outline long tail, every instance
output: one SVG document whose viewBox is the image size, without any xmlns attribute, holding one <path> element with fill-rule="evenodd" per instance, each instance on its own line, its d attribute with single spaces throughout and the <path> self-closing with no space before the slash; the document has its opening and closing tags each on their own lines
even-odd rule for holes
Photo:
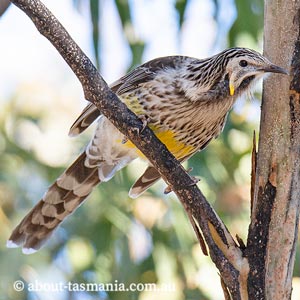
<svg viewBox="0 0 300 300">
<path fill-rule="evenodd" d="M 141 177 L 134 183 L 129 192 L 129 196 L 134 199 L 141 195 L 144 192 L 151 186 L 158 181 L 161 177 L 161 176 L 157 170 L 154 167 L 150 166 L 145 170 L 145 171 Z"/>
<path fill-rule="evenodd" d="M 93 188 L 100 182 L 97 167 L 91 168 L 86 167 L 85 164 L 86 154 L 82 153 L 76 160 L 50 187 L 44 196 L 30 212 L 25 217 L 13 231 L 7 243 L 7 247 L 13 248 L 16 247 L 23 246 L 23 253 L 28 254 L 34 253 L 36 251 L 44 244 L 61 222 L 69 215 L 75 211 L 91 192 Z"/>
</svg>

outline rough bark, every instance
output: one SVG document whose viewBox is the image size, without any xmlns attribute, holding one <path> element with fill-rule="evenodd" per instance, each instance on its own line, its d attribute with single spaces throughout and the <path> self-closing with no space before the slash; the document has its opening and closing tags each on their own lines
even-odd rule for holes
<svg viewBox="0 0 300 300">
<path fill-rule="evenodd" d="M 248 282 L 249 290 L 249 299 L 264 299 L 281 300 L 290 299 L 292 288 L 292 275 L 295 257 L 295 247 L 297 240 L 299 217 L 300 193 L 300 104 L 300 33 L 299 29 L 300 15 L 300 0 L 281 1 L 267 0 L 265 4 L 264 53 L 270 60 L 290 70 L 290 77 L 273 76 L 264 82 L 264 86 L 260 133 L 255 180 L 254 196 L 246 254 L 249 261 L 250 269 Z"/>
</svg>

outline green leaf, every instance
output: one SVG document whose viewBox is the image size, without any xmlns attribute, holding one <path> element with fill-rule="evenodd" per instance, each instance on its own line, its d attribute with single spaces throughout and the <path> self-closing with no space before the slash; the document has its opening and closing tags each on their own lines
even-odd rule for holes
<svg viewBox="0 0 300 300">
<path fill-rule="evenodd" d="M 130 8 L 128 2 L 128 0 L 115 0 L 115 1 L 118 11 L 122 24 L 123 27 L 125 27 L 127 23 L 130 23 L 131 25 L 131 19 Z"/>
<path fill-rule="evenodd" d="M 132 61 L 130 66 L 129 69 L 131 69 L 136 66 L 140 64 L 141 64 L 143 54 L 145 46 L 144 42 L 141 41 L 136 39 L 134 35 L 134 30 L 133 28 L 130 7 L 128 1 L 129 0 L 115 0 L 115 1 L 118 11 L 125 35 L 126 38 L 131 49 L 132 57 Z"/>
<path fill-rule="evenodd" d="M 179 27 L 181 27 L 183 23 L 184 19 L 184 14 L 187 6 L 188 0 L 176 0 L 176 2 L 175 7 L 179 15 Z"/>
<path fill-rule="evenodd" d="M 90 0 L 90 10 L 91 18 L 93 33 L 93 44 L 95 55 L 96 64 L 98 69 L 100 68 L 99 46 L 100 39 L 99 36 L 100 35 L 98 26 L 99 22 L 99 0 Z"/>
<path fill-rule="evenodd" d="M 131 65 L 129 69 L 131 69 L 135 67 L 140 64 L 141 64 L 142 58 L 143 53 L 145 48 L 145 44 L 141 41 L 139 41 L 132 44 L 130 44 L 130 46 L 132 54 L 132 60 Z"/>
<path fill-rule="evenodd" d="M 236 46 L 236 40 L 239 34 L 243 33 L 247 33 L 257 41 L 260 32 L 263 27 L 263 1 L 257 0 L 236 0 L 237 17 L 229 33 L 229 46 Z"/>
</svg>

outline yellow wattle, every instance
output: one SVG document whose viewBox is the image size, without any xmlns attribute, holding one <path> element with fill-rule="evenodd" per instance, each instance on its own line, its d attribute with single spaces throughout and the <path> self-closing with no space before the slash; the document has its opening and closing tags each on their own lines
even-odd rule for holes
<svg viewBox="0 0 300 300">
<path fill-rule="evenodd" d="M 230 95 L 233 96 L 235 92 L 235 89 L 233 85 L 231 83 L 229 87 L 230 93 Z"/>
</svg>

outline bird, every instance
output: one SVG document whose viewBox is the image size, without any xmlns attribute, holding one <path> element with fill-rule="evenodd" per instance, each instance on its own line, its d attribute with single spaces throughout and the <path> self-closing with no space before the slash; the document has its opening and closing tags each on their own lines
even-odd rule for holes
<svg viewBox="0 0 300 300">
<path fill-rule="evenodd" d="M 228 114 L 236 100 L 241 96 L 250 93 L 253 89 L 254 83 L 265 74 L 272 73 L 289 74 L 286 70 L 272 63 L 266 57 L 255 51 L 247 48 L 233 47 L 207 58 L 201 59 L 185 56 L 169 56 L 153 59 L 137 67 L 111 85 L 111 90 L 145 123 L 176 158 L 180 162 L 184 162 L 197 152 L 203 150 L 211 140 L 217 137 L 223 129 Z M 86 148 L 71 165 L 58 178 L 48 189 L 42 198 L 23 219 L 13 231 L 7 242 L 8 248 L 22 247 L 23 253 L 28 254 L 34 253 L 42 247 L 62 221 L 79 207 L 97 185 L 108 181 L 120 170 L 138 157 L 146 160 L 145 156 L 90 102 L 71 127 L 69 136 L 77 136 L 97 120 L 97 125 L 93 136 Z M 138 180 L 134 183 L 129 192 L 129 197 L 136 198 L 161 178 L 160 173 L 148 162 L 148 167 Z"/>
</svg>

